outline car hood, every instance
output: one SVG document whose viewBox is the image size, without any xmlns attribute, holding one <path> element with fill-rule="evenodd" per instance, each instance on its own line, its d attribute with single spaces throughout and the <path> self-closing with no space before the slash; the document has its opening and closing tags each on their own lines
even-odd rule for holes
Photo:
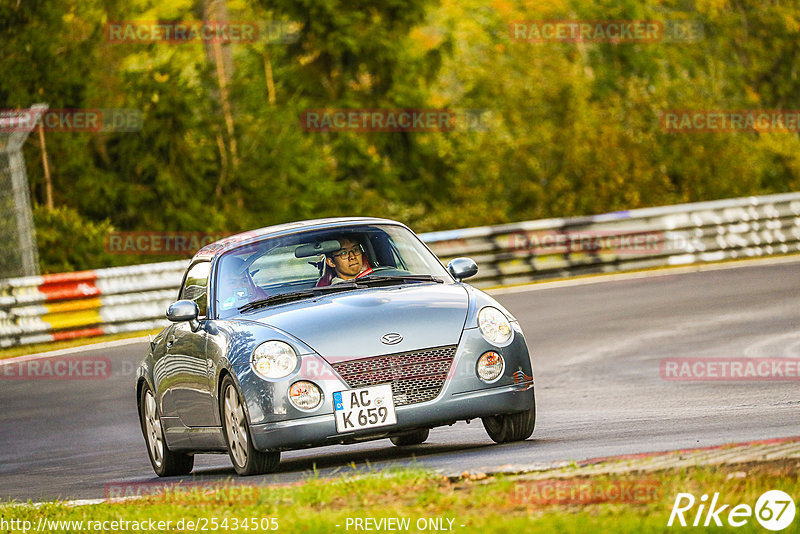
<svg viewBox="0 0 800 534">
<path fill-rule="evenodd" d="M 281 305 L 266 309 L 251 319 L 283 331 L 301 340 L 330 363 L 385 354 L 409 351 L 458 343 L 466 320 L 469 297 L 467 291 L 460 284 L 414 283 L 404 285 L 348 291 Z M 380 338 L 389 333 L 401 334 L 403 340 L 395 344 L 384 344 Z"/>
</svg>

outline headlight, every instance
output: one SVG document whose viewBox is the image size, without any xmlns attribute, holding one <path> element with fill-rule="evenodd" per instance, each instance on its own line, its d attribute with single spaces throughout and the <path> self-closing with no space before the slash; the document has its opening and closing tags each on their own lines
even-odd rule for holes
<svg viewBox="0 0 800 534">
<path fill-rule="evenodd" d="M 291 402 L 295 407 L 305 410 L 310 410 L 316 408 L 321 403 L 322 397 L 320 389 L 313 383 L 306 381 L 297 381 L 289 389 L 288 395 Z"/>
<path fill-rule="evenodd" d="M 493 382 L 501 376 L 504 370 L 504 361 L 502 357 L 498 352 L 490 351 L 485 353 L 478 359 L 476 371 L 481 379 L 486 382 Z"/>
<path fill-rule="evenodd" d="M 489 341 L 495 344 L 502 344 L 506 342 L 510 339 L 512 331 L 510 323 L 504 314 L 499 310 L 493 307 L 484 307 L 480 312 L 478 316 L 478 325 L 484 337 Z"/>
<path fill-rule="evenodd" d="M 297 367 L 298 359 L 295 351 L 289 344 L 279 341 L 268 341 L 258 346 L 253 352 L 251 361 L 256 372 L 263 377 L 275 379 L 287 376 Z"/>
</svg>

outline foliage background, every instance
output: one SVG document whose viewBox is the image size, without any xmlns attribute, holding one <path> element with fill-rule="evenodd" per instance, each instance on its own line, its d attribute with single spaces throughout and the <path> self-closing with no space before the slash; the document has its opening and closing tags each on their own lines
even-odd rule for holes
<svg viewBox="0 0 800 534">
<path fill-rule="evenodd" d="M 24 108 L 41 101 L 53 108 L 134 108 L 143 111 L 143 130 L 135 133 L 47 133 L 47 150 L 52 173 L 54 209 L 47 208 L 40 147 L 35 135 L 25 145 L 42 269 L 51 272 L 162 260 L 155 256 L 112 255 L 103 250 L 104 235 L 113 230 L 233 232 L 298 219 L 345 215 L 373 215 L 399 219 L 420 231 L 493 224 L 555 216 L 571 216 L 658 205 L 800 190 L 800 143 L 797 133 L 665 133 L 660 129 L 659 114 L 668 109 L 796 109 L 800 87 L 800 10 L 796 2 L 744 0 L 651 1 L 399 0 L 201 0 L 0 0 L 0 108 Z M 227 128 L 215 62 L 202 43 L 110 43 L 103 34 L 106 22 L 133 20 L 199 20 L 222 8 L 232 21 L 291 21 L 299 27 L 297 42 L 224 45 L 233 137 Z M 534 43 L 514 41 L 508 31 L 511 20 L 691 19 L 703 23 L 705 37 L 697 42 L 626 43 Z M 438 108 L 482 110 L 483 127 L 446 132 L 406 133 L 306 132 L 300 127 L 299 115 L 308 108 Z"/>
</svg>

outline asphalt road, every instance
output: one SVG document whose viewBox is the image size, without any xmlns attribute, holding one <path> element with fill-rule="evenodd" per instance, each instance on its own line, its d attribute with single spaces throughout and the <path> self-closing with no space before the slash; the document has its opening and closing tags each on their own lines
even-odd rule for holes
<svg viewBox="0 0 800 534">
<path fill-rule="evenodd" d="M 401 450 L 385 440 L 350 446 L 327 447 L 284 453 L 278 473 L 246 482 L 292 481 L 304 477 L 316 468 L 320 476 L 351 471 L 353 461 L 358 468 L 415 464 L 452 473 L 511 465 L 519 466 L 800 435 L 800 382 L 678 382 L 661 379 L 659 362 L 666 357 L 745 357 L 800 358 L 800 262 L 794 262 L 508 293 L 497 297 L 521 322 L 534 356 L 538 421 L 533 437 L 525 442 L 499 446 L 490 441 L 479 420 L 434 430 L 426 444 Z M 134 368 L 146 349 L 141 344 L 78 353 L 110 357 L 113 373 L 109 379 L 77 381 L 0 379 L 0 499 L 103 498 L 106 484 L 155 481 L 138 425 L 133 388 Z M 197 458 L 193 480 L 225 479 L 236 476 L 226 455 L 204 455 Z"/>
</svg>

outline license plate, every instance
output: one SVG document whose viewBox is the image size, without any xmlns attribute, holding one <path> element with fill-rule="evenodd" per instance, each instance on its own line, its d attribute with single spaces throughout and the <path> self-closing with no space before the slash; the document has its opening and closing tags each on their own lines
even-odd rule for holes
<svg viewBox="0 0 800 534">
<path fill-rule="evenodd" d="M 392 392 L 390 383 L 364 388 L 340 391 L 333 394 L 335 416 L 337 432 L 344 432 L 394 424 L 397 424 Z"/>
</svg>

